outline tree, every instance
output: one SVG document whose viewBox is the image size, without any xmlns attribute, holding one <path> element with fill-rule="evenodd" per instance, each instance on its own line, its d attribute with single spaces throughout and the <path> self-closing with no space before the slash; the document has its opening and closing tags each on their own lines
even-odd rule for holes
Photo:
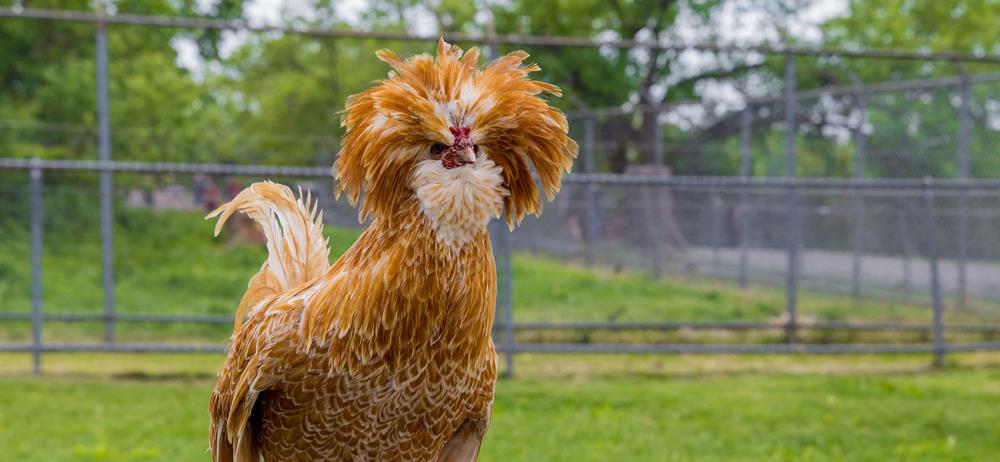
<svg viewBox="0 0 1000 462">
<path fill-rule="evenodd" d="M 826 41 L 834 46 L 864 49 L 921 49 L 935 51 L 961 51 L 975 53 L 1000 53 L 996 38 L 1000 33 L 1000 24 L 993 20 L 1000 12 L 1000 3 L 989 0 L 958 0 L 950 2 L 913 2 L 902 0 L 875 2 L 851 0 L 849 15 L 830 21 L 824 28 Z M 961 87 L 956 85 L 950 88 L 880 94 L 870 98 L 868 110 L 871 123 L 868 169 L 876 176 L 953 176 L 957 174 L 956 153 Z M 853 74 L 865 82 L 968 75 L 985 72 L 997 72 L 997 66 L 986 64 L 893 60 L 850 60 L 840 64 L 841 72 Z M 974 176 L 997 176 L 1000 172 L 993 159 L 998 136 L 995 108 L 1000 84 L 976 84 L 971 91 L 971 150 Z"/>
<path fill-rule="evenodd" d="M 95 158 L 96 94 L 94 28 L 92 24 L 19 19 L 0 21 L 0 78 L 4 83 L 0 96 L 0 120 L 11 129 L 0 131 L 0 147 L 8 156 L 55 158 Z M 113 25 L 108 27 L 109 78 L 114 157 L 121 159 L 187 161 L 211 159 L 212 139 L 204 135 L 217 132 L 223 118 L 212 94 L 186 70 L 176 65 L 177 53 L 173 46 L 176 39 L 189 38 L 205 44 L 202 51 L 209 57 L 216 41 L 201 31 Z M 109 14 L 193 15 L 198 1 L 120 0 L 106 3 Z M 18 2 L 28 8 L 88 10 L 93 7 L 89 0 L 38 0 Z M 212 17 L 228 17 L 241 14 L 242 1 L 222 0 L 208 5 Z"/>
</svg>

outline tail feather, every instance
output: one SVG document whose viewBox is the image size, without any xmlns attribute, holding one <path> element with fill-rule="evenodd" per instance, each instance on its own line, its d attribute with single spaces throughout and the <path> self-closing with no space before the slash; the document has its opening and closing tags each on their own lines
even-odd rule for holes
<svg viewBox="0 0 1000 462">
<path fill-rule="evenodd" d="M 322 236 L 322 213 L 309 193 L 303 195 L 300 187 L 298 199 L 287 186 L 268 181 L 255 183 L 245 189 L 231 201 L 219 207 L 207 215 L 206 219 L 218 217 L 214 232 L 217 236 L 228 219 L 239 210 L 261 225 L 267 241 L 268 256 L 258 272 L 251 278 L 248 289 L 241 302 L 236 314 L 235 328 L 239 328 L 245 318 L 261 301 L 322 275 L 330 267 L 328 240 Z"/>
</svg>

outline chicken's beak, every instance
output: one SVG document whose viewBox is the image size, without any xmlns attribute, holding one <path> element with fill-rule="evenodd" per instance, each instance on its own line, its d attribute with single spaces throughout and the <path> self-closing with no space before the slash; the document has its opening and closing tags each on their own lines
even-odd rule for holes
<svg viewBox="0 0 1000 462">
<path fill-rule="evenodd" d="M 476 160 L 476 153 L 472 147 L 467 147 L 459 153 L 459 157 L 466 163 L 474 163 Z"/>
</svg>

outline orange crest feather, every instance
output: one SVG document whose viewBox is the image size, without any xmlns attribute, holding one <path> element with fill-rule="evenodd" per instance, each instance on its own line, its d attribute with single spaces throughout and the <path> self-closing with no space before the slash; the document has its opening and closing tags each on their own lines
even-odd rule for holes
<svg viewBox="0 0 1000 462">
<path fill-rule="evenodd" d="M 361 199 L 360 218 L 388 213 L 413 194 L 409 187 L 409 178 L 417 162 L 425 157 L 433 143 L 451 144 L 450 126 L 468 126 L 477 145 L 502 171 L 504 186 L 510 193 L 504 200 L 508 224 L 514 226 L 527 214 L 540 214 L 543 205 L 532 170 L 549 200 L 559 191 L 562 174 L 569 171 L 579 147 L 568 135 L 566 116 L 539 96 L 544 93 L 561 97 L 558 86 L 527 78 L 529 73 L 540 70 L 536 64 L 523 65 L 528 53 L 516 51 L 501 57 L 483 68 L 478 67 L 479 53 L 475 47 L 465 52 L 440 40 L 436 57 L 423 54 L 404 59 L 388 49 L 375 54 L 392 68 L 387 77 L 371 88 L 348 98 L 341 124 L 346 128 L 344 143 L 334 166 L 338 197 L 343 192 L 354 205 Z"/>
</svg>

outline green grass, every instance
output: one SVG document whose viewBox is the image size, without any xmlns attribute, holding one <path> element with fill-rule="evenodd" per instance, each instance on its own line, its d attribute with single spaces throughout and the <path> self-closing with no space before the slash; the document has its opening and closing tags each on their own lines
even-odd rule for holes
<svg viewBox="0 0 1000 462">
<path fill-rule="evenodd" d="M 646 274 L 634 272 L 615 273 L 578 267 L 550 258 L 518 254 L 513 261 L 514 299 L 518 320 L 641 321 L 769 321 L 783 316 L 786 302 L 784 290 L 766 287 L 741 290 L 731 283 L 673 275 L 657 280 Z M 805 318 L 817 321 L 844 321 L 849 320 L 927 322 L 931 312 L 923 306 L 868 300 L 853 300 L 848 297 L 807 291 L 801 291 L 799 311 Z"/>
<path fill-rule="evenodd" d="M 996 410 L 1000 405 L 1000 370 L 981 366 L 997 366 L 997 355 L 954 357 L 952 366 L 935 372 L 926 368 L 926 357 L 892 356 L 816 357 L 561 356 L 525 355 L 519 359 L 519 377 L 498 383 L 493 421 L 480 461 L 992 461 L 1000 449 L 1000 425 Z M 221 361 L 220 355 L 167 356 L 163 355 L 50 355 L 46 359 L 49 378 L 25 377 L 20 369 L 28 364 L 26 355 L 1 355 L 0 360 L 0 446 L 5 461 L 207 461 L 207 399 L 212 386 L 212 373 Z"/>
<path fill-rule="evenodd" d="M 1000 426 L 994 422 L 995 412 L 973 403 L 1000 404 L 1000 391 L 996 386 L 1000 372 L 974 372 L 935 376 L 858 378 L 851 377 L 754 376 L 681 380 L 667 383 L 627 378 L 598 380 L 585 383 L 517 382 L 500 384 L 495 413 L 497 423 L 486 448 L 491 460 L 662 460 L 791 460 L 797 461 L 842 460 L 989 460 L 1000 446 Z"/>
</svg>

